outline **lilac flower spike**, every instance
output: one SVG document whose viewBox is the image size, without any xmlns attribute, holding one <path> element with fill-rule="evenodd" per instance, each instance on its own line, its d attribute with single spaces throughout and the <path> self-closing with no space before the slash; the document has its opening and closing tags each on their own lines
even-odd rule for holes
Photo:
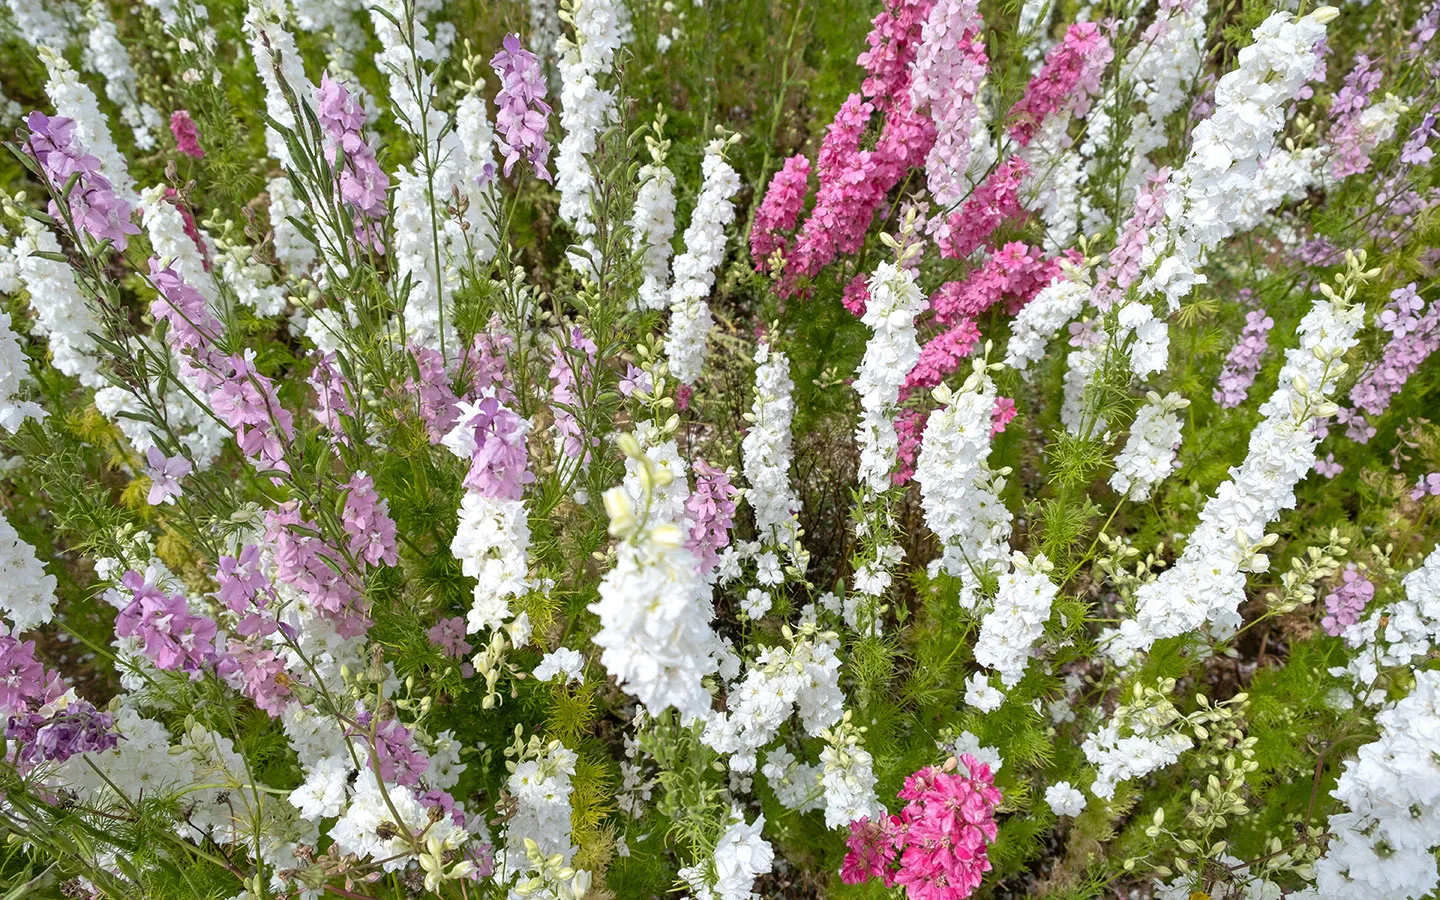
<svg viewBox="0 0 1440 900">
<path fill-rule="evenodd" d="M 66 198 L 75 226 L 97 241 L 110 240 L 119 251 L 126 249 L 129 235 L 139 233 L 139 228 L 131 222 L 131 205 L 115 193 L 110 182 L 100 173 L 100 160 L 85 149 L 76 139 L 76 121 L 63 117 L 50 117 L 35 110 L 26 118 L 26 125 L 30 134 L 23 146 L 37 161 L 54 190 L 63 191 L 72 177 L 76 179 Z M 57 219 L 61 218 L 59 207 L 52 199 L 49 212 Z"/>
<path fill-rule="evenodd" d="M 377 161 L 374 151 L 363 135 L 365 115 L 358 101 L 341 82 L 333 80 L 326 74 L 316 92 L 317 116 L 327 138 L 326 156 L 332 167 L 337 161 L 337 150 L 343 153 L 344 161 L 343 169 L 338 173 L 341 199 L 357 215 L 354 225 L 356 238 L 363 246 L 379 248 L 381 233 L 379 223 L 386 215 L 389 178 Z"/>
<path fill-rule="evenodd" d="M 147 501 L 151 506 L 172 503 L 174 498 L 184 495 L 179 481 L 191 472 L 192 464 L 182 456 L 166 457 L 154 445 L 147 450 L 147 466 L 144 472 L 152 479 Z"/>
<path fill-rule="evenodd" d="M 539 178 L 548 183 L 553 179 L 547 168 L 550 146 L 545 136 L 551 107 L 544 101 L 547 89 L 538 58 L 522 47 L 517 34 L 507 34 L 502 43 L 502 50 L 496 53 L 490 64 L 502 83 L 496 98 L 497 108 L 496 125 L 501 134 L 506 155 L 503 165 L 503 174 L 508 176 L 516 162 L 523 158 L 531 164 Z"/>
</svg>

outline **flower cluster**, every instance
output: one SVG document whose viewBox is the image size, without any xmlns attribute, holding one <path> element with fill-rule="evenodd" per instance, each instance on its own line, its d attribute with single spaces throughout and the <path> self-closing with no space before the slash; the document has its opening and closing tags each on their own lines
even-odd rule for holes
<svg viewBox="0 0 1440 900">
<path fill-rule="evenodd" d="M 1344 570 L 1340 584 L 1324 598 L 1326 615 L 1320 623 L 1328 635 L 1339 636 L 1358 621 L 1367 604 L 1374 596 L 1375 585 L 1351 564 Z"/>
<path fill-rule="evenodd" d="M 885 261 L 878 266 L 868 283 L 870 299 L 862 320 L 873 332 L 855 380 L 855 388 L 861 399 L 861 416 L 856 435 L 860 450 L 860 479 L 876 494 L 884 492 L 889 486 L 898 451 L 898 438 L 894 424 L 895 409 L 905 377 L 919 361 L 920 349 L 916 340 L 915 317 L 925 309 L 925 298 L 917 286 L 915 273 Z"/>
<path fill-rule="evenodd" d="M 77 136 L 77 123 L 71 118 L 46 116 L 36 110 L 25 119 L 28 135 L 24 147 L 39 166 L 45 179 L 57 193 L 68 187 L 64 197 L 66 208 L 63 214 L 54 200 L 50 205 L 51 216 L 58 220 L 67 218 L 81 231 L 100 242 L 109 241 L 121 252 L 128 246 L 128 235 L 139 233 L 140 229 L 131 222 L 131 206 L 102 173 L 100 159 L 88 152 Z"/>
<path fill-rule="evenodd" d="M 1138 502 L 1149 498 L 1156 485 L 1174 471 L 1182 430 L 1179 412 L 1190 404 L 1174 391 L 1163 398 L 1151 391 L 1131 426 L 1130 434 L 1125 446 L 1115 459 L 1115 469 L 1109 484 L 1127 499 Z"/>
<path fill-rule="evenodd" d="M 897 797 L 907 802 L 899 814 L 874 822 L 864 819 L 852 823 L 841 880 L 853 884 L 881 876 L 887 885 L 903 886 L 909 900 L 962 900 L 974 893 L 991 864 L 988 858 L 988 845 L 998 834 L 993 811 L 1002 799 L 989 767 L 967 753 L 957 760 L 952 757 L 943 768 L 927 767 L 909 776 Z"/>
<path fill-rule="evenodd" d="M 983 575 L 1002 566 L 1009 557 L 1008 546 L 1012 516 L 999 496 L 1004 488 L 1004 474 L 989 467 L 992 416 L 996 401 L 995 388 L 983 362 L 976 360 L 972 374 L 956 393 L 943 386 L 935 391 L 942 408 L 929 416 L 914 478 L 919 484 L 927 523 L 941 543 L 942 553 L 931 568 L 960 578 L 960 606 L 971 609 L 978 603 L 978 591 Z"/>
<path fill-rule="evenodd" d="M 1358 898 L 1420 897 L 1430 894 L 1440 882 L 1432 850 L 1440 841 L 1440 765 L 1435 761 L 1432 740 L 1440 724 L 1440 674 L 1416 670 L 1414 691 L 1375 717 L 1381 731 L 1378 739 L 1359 748 L 1356 760 L 1348 761 L 1332 795 L 1348 808 L 1330 817 L 1331 842 L 1315 866 L 1315 896 L 1350 896 Z"/>
<path fill-rule="evenodd" d="M 685 251 L 675 259 L 669 299 L 671 322 L 665 345 L 671 373 L 684 384 L 691 385 L 697 380 L 704 363 L 713 318 L 706 300 L 715 282 L 716 274 L 724 255 L 726 243 L 725 228 L 736 218 L 732 197 L 740 188 L 739 175 L 724 158 L 726 141 L 715 138 L 707 147 L 702 165 L 703 183 L 691 220 L 684 233 Z"/>
<path fill-rule="evenodd" d="M 545 102 L 547 88 L 537 55 L 520 47 L 518 34 L 506 34 L 501 48 L 489 62 L 500 81 L 500 88 L 496 95 L 496 128 L 501 133 L 504 152 L 503 174 L 509 176 L 515 163 L 523 158 L 530 163 L 537 177 L 548 182 L 552 179 L 547 167 L 550 147 L 545 135 L 551 107 Z"/>
<path fill-rule="evenodd" d="M 1247 313 L 1245 325 L 1238 340 L 1227 356 L 1213 398 L 1224 408 L 1232 408 L 1244 402 L 1260 368 L 1260 361 L 1267 347 L 1267 336 L 1275 321 L 1260 308 Z"/>
<path fill-rule="evenodd" d="M 332 80 L 325 73 L 316 93 L 316 115 L 326 138 L 326 157 L 332 167 L 338 166 L 343 158 L 343 168 L 336 170 L 340 200 L 355 213 L 355 237 L 362 245 L 374 247 L 380 239 L 379 224 L 386 217 L 389 177 L 377 162 L 374 151 L 363 135 L 365 115 L 354 95 L 340 82 Z"/>
<path fill-rule="evenodd" d="M 1363 307 L 1351 306 L 1331 291 L 1336 300 L 1318 299 L 1299 325 L 1300 346 L 1286 351 L 1286 363 L 1279 376 L 1279 387 L 1261 408 L 1262 421 L 1251 436 L 1246 459 L 1206 504 L 1199 524 L 1175 565 L 1136 593 L 1136 619 L 1121 623 L 1122 644 L 1146 650 L 1157 637 L 1172 637 L 1198 627 L 1208 620 L 1220 628 L 1234 628 L 1244 591 L 1244 573 L 1260 565 L 1255 548 L 1281 510 L 1295 505 L 1294 488 L 1313 466 L 1318 438 L 1310 426 L 1322 414 L 1344 365 L 1337 360 L 1354 344 L 1363 318 Z M 1362 263 L 1351 257 L 1351 273 L 1358 276 Z"/>
<path fill-rule="evenodd" d="M 1009 134 L 1022 146 L 1028 144 L 1048 118 L 1062 110 L 1081 115 L 1089 108 L 1089 98 L 1099 91 L 1099 77 L 1114 55 L 1108 38 L 1098 23 L 1080 22 L 1069 27 L 1063 39 L 1050 50 L 1040 71 L 1028 84 L 1024 95 L 1010 110 Z"/>
</svg>

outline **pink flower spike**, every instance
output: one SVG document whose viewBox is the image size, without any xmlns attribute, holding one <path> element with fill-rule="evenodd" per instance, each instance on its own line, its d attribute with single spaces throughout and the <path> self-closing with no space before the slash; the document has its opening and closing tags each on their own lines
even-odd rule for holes
<svg viewBox="0 0 1440 900">
<path fill-rule="evenodd" d="M 205 153 L 199 142 L 198 130 L 190 114 L 185 110 L 177 110 L 170 115 L 169 125 L 176 142 L 178 151 L 193 158 L 200 159 L 204 158 Z"/>
</svg>

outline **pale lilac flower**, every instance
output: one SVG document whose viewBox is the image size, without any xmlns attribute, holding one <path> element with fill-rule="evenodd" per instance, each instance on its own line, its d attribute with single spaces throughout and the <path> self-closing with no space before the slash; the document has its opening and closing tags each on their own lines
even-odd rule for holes
<svg viewBox="0 0 1440 900">
<path fill-rule="evenodd" d="M 137 572 L 132 570 L 123 575 L 122 584 L 134 598 L 116 617 L 115 632 L 118 637 L 140 637 L 141 651 L 157 668 L 164 670 L 180 670 L 190 673 L 192 680 L 198 680 L 203 665 L 214 657 L 215 649 L 213 643 L 217 630 L 215 620 L 190 613 L 185 598 L 179 595 L 166 595 Z"/>
<path fill-rule="evenodd" d="M 547 183 L 553 180 L 546 166 L 551 147 L 545 137 L 551 108 L 545 101 L 547 88 L 538 58 L 520 45 L 518 34 L 506 34 L 501 49 L 489 62 L 502 83 L 496 97 L 497 110 L 496 121 L 505 155 L 503 174 L 508 176 L 516 162 L 523 158 L 530 163 L 539 178 Z"/>
<path fill-rule="evenodd" d="M 332 80 L 325 73 L 316 94 L 317 118 L 327 137 L 326 156 L 332 166 L 336 165 L 338 154 L 343 153 L 343 167 L 338 172 L 340 199 L 355 213 L 354 234 L 360 245 L 379 249 L 382 223 L 387 211 L 389 177 L 379 165 L 373 149 L 362 134 L 365 116 L 358 100 L 354 98 L 342 83 Z"/>
<path fill-rule="evenodd" d="M 1261 358 L 1266 350 L 1268 332 L 1274 327 L 1274 321 L 1262 308 L 1248 313 L 1240 338 L 1228 354 L 1213 395 L 1215 400 L 1223 408 L 1232 408 L 1245 401 L 1259 371 Z"/>
<path fill-rule="evenodd" d="M 1415 486 L 1410 495 L 1412 500 L 1419 500 L 1428 495 L 1433 496 L 1440 496 L 1440 472 L 1421 476 L 1417 481 Z"/>
<path fill-rule="evenodd" d="M 97 241 L 110 241 L 119 251 L 127 248 L 129 235 L 139 233 L 140 229 L 130 221 L 132 211 L 129 203 L 114 192 L 111 184 L 100 172 L 100 160 L 86 151 L 76 137 L 76 123 L 71 118 L 49 117 L 35 110 L 26 118 L 29 135 L 23 145 L 39 164 L 52 189 L 60 193 L 74 177 L 74 182 L 65 198 L 74 225 Z M 50 203 L 50 213 L 57 220 L 64 219 L 58 206 L 53 199 Z"/>
<path fill-rule="evenodd" d="M 388 501 L 380 497 L 375 490 L 373 480 L 364 472 L 357 472 L 344 486 L 347 492 L 342 515 L 342 524 L 349 538 L 348 548 L 353 555 L 371 565 L 383 562 L 392 566 L 398 564 L 396 523 L 388 516 Z"/>
<path fill-rule="evenodd" d="M 147 466 L 144 472 L 152 479 L 147 499 L 148 504 L 153 506 L 172 503 L 175 497 L 183 496 L 183 490 L 178 482 L 192 471 L 192 463 L 183 456 L 165 457 L 158 447 L 152 446 L 147 451 Z"/>
<path fill-rule="evenodd" d="M 1375 586 L 1351 564 L 1344 571 L 1341 584 L 1324 599 L 1327 614 L 1322 619 L 1322 627 L 1329 636 L 1338 636 L 1358 621 L 1366 605 L 1374 596 Z"/>
</svg>

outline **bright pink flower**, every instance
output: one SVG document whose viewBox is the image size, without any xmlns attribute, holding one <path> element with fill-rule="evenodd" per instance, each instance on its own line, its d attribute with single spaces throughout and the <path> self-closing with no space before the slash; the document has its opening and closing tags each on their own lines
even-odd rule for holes
<svg viewBox="0 0 1440 900">
<path fill-rule="evenodd" d="M 203 158 L 205 154 L 199 143 L 198 130 L 190 114 L 185 110 L 176 110 L 170 115 L 169 125 L 177 144 L 177 151 L 197 159 Z"/>
<path fill-rule="evenodd" d="M 945 377 L 957 370 L 961 361 L 969 356 L 980 341 L 980 331 L 972 318 L 965 318 L 930 340 L 922 347 L 919 360 L 902 385 L 901 394 L 902 401 L 918 390 L 933 388 L 940 384 Z"/>
<path fill-rule="evenodd" d="M 1050 50 L 1040 71 L 1027 86 L 1025 94 L 1010 111 L 1010 134 L 1022 146 L 1027 145 L 1048 117 L 1061 111 L 1082 115 L 1088 110 L 1090 98 L 1098 92 L 1100 75 L 1114 55 L 1109 40 L 1095 22 L 1079 22 L 1071 25 L 1062 41 Z"/>
<path fill-rule="evenodd" d="M 991 437 L 1004 432 L 1009 423 L 1017 416 L 1017 409 L 1014 399 L 1001 396 L 996 398 L 992 414 Z"/>
<path fill-rule="evenodd" d="M 996 228 L 1008 220 L 1021 218 L 1025 213 L 1020 196 L 1022 183 L 1029 173 L 1029 165 L 1016 155 L 1000 164 L 975 189 L 958 210 L 950 214 L 947 221 L 949 234 L 940 240 L 941 256 L 954 259 L 966 259 L 983 245 Z"/>
<path fill-rule="evenodd" d="M 756 212 L 750 238 L 751 257 L 757 271 L 766 271 L 769 259 L 777 249 L 789 252 L 789 241 L 781 233 L 793 231 L 807 195 L 810 161 L 803 155 L 796 155 L 786 160 L 781 169 L 772 177 L 764 198 Z"/>
<path fill-rule="evenodd" d="M 998 834 L 993 812 L 1001 799 L 988 767 L 966 753 L 959 761 L 969 774 L 928 767 L 909 776 L 897 798 L 908 801 L 900 813 L 877 825 L 863 818 L 852 824 L 841 878 L 847 883 L 858 883 L 877 876 L 884 878 L 886 885 L 903 885 L 910 900 L 962 900 L 973 893 L 990 867 L 988 846 Z"/>
</svg>

